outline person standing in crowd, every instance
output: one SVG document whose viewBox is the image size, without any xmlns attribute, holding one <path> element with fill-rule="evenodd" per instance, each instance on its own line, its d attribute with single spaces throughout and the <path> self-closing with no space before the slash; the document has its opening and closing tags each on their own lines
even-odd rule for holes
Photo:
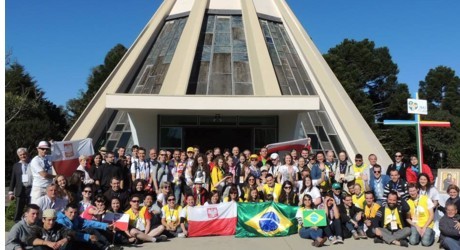
<svg viewBox="0 0 460 250">
<path fill-rule="evenodd" d="M 348 183 L 350 183 L 354 181 L 355 177 L 354 172 L 352 166 L 349 162 L 348 156 L 346 152 L 347 151 L 340 151 L 339 153 L 339 157 L 335 173 L 335 181 L 338 183 L 342 184 L 344 188 L 344 191 L 348 192 L 347 182 Z"/>
<path fill-rule="evenodd" d="M 245 182 L 242 188 L 243 193 L 244 197 L 242 197 L 246 200 L 250 199 L 249 198 L 251 188 L 252 189 L 257 189 L 259 192 L 259 196 L 262 197 L 264 196 L 263 191 L 262 193 L 263 188 L 257 184 L 257 181 L 254 175 L 249 174 L 245 181 Z"/>
<path fill-rule="evenodd" d="M 114 157 L 114 153 L 112 152 L 107 152 L 106 161 L 106 163 L 99 168 L 96 174 L 95 178 L 95 182 L 97 186 L 101 189 L 103 193 L 110 189 L 111 185 L 111 181 L 113 177 L 115 177 L 119 180 L 122 180 L 122 171 L 120 167 L 116 165 L 115 166 Z M 123 188 L 123 182 L 120 182 L 120 187 Z"/>
<path fill-rule="evenodd" d="M 90 185 L 87 185 L 83 188 L 82 193 L 82 200 L 81 198 L 78 204 L 78 214 L 79 214 L 83 213 L 86 209 L 92 205 L 92 190 Z"/>
<path fill-rule="evenodd" d="M 259 164 L 259 168 L 266 165 L 266 163 L 268 159 L 268 149 L 266 147 L 262 147 L 259 152 L 258 160 Z"/>
<path fill-rule="evenodd" d="M 398 195 L 398 202 L 407 200 L 409 196 L 407 187 L 407 183 L 404 180 L 400 179 L 399 172 L 395 169 L 394 169 L 390 171 L 390 180 L 384 188 L 384 197 L 386 200 L 390 191 L 395 191 Z"/>
<path fill-rule="evenodd" d="M 137 145 L 133 145 L 131 148 L 131 161 L 133 162 L 138 160 L 138 152 L 139 146 Z"/>
<path fill-rule="evenodd" d="M 297 166 L 293 165 L 293 163 L 291 155 L 287 154 L 286 153 L 284 161 L 284 165 L 280 167 L 279 173 L 277 180 L 278 183 L 284 183 L 285 181 L 289 181 L 292 183 L 297 184 L 298 178 L 299 168 L 298 170 Z"/>
<path fill-rule="evenodd" d="M 369 182 L 365 182 L 365 190 L 368 191 L 373 191 L 375 195 L 376 202 L 380 205 L 382 205 L 383 204 L 385 200 L 384 195 L 384 189 L 390 180 L 390 177 L 386 175 L 382 175 L 382 170 L 380 165 L 376 164 L 373 168 L 373 173 L 370 177 Z"/>
<path fill-rule="evenodd" d="M 222 182 L 224 180 L 225 172 L 226 172 L 224 168 L 224 160 L 222 156 L 219 156 L 214 160 L 215 164 L 214 168 L 211 171 L 211 191 L 213 190 L 217 190 L 219 186 Z"/>
<path fill-rule="evenodd" d="M 32 231 L 39 217 L 40 209 L 36 204 L 27 204 L 25 208 L 25 212 L 23 218 L 12 227 L 9 232 L 7 238 L 5 249 L 8 250 L 26 249 L 27 241 L 30 237 L 32 235 Z"/>
<path fill-rule="evenodd" d="M 111 200 L 113 196 L 114 197 L 118 197 L 120 200 L 122 208 L 125 209 L 128 205 L 129 196 L 128 192 L 122 189 L 121 188 L 121 183 L 120 179 L 116 177 L 112 177 L 110 184 L 111 188 L 104 193 L 106 200 Z"/>
<path fill-rule="evenodd" d="M 429 181 L 431 182 L 435 181 L 430 167 L 426 164 L 422 164 L 421 168 L 419 162 L 417 155 L 411 155 L 410 160 L 410 165 L 406 170 L 406 179 L 407 183 L 417 183 L 418 176 L 421 172 L 426 173 L 429 177 Z"/>
<path fill-rule="evenodd" d="M 319 247 L 323 246 L 327 238 L 323 237 L 323 227 L 308 227 L 305 225 L 303 225 L 303 212 L 307 210 L 314 210 L 316 209 L 316 205 L 312 202 L 312 200 L 311 196 L 307 194 L 303 196 L 301 205 L 297 211 L 296 216 L 295 216 L 297 219 L 300 227 L 299 231 L 299 235 L 301 238 L 308 239 L 313 239 L 314 241 L 311 246 Z"/>
<path fill-rule="evenodd" d="M 198 154 L 196 157 L 196 161 L 194 161 L 194 163 L 192 167 L 191 174 L 191 175 L 194 181 L 198 178 L 200 178 L 203 184 L 203 187 L 207 190 L 209 190 L 210 185 L 210 174 L 209 165 L 205 163 L 205 156 L 202 154 Z M 193 186 L 193 182 L 189 183 L 188 183 L 191 188 Z M 190 181 L 192 181 L 193 180 L 191 178 Z"/>
<path fill-rule="evenodd" d="M 117 155 L 116 156 L 115 161 L 119 161 L 117 160 L 121 158 L 120 157 L 126 156 L 125 155 L 126 150 L 125 147 L 119 147 L 117 151 Z"/>
<path fill-rule="evenodd" d="M 200 178 L 196 178 L 194 182 L 194 186 L 192 190 L 192 194 L 187 196 L 192 197 L 193 197 L 195 201 L 194 204 L 198 206 L 203 205 L 204 205 L 208 198 L 208 191 L 204 188 L 203 187 L 203 183 L 201 179 Z"/>
<path fill-rule="evenodd" d="M 316 206 L 320 204 L 321 204 L 322 200 L 321 194 L 319 189 L 315 186 L 313 184 L 312 180 L 310 176 L 306 176 L 303 180 L 303 185 L 300 190 L 299 194 L 300 198 L 301 201 L 302 199 L 302 197 L 307 194 L 311 196 L 312 197 L 312 201 Z"/>
<path fill-rule="evenodd" d="M 90 176 L 90 178 L 94 180 L 95 178 L 96 173 L 99 168 L 100 167 L 101 167 L 103 163 L 102 162 L 102 155 L 99 153 L 95 153 L 92 158 L 92 162 L 89 170 L 88 173 Z"/>
<path fill-rule="evenodd" d="M 359 240 L 361 238 L 365 239 L 367 237 L 363 230 L 364 220 L 363 211 L 352 203 L 352 196 L 348 194 L 344 196 L 342 204 L 339 205 L 339 211 L 341 215 L 341 219 L 344 237 L 348 239 L 351 235 L 355 240 Z"/>
<path fill-rule="evenodd" d="M 13 218 L 15 222 L 19 222 L 23 213 L 25 206 L 30 203 L 30 199 L 32 184 L 33 180 L 32 173 L 29 168 L 31 167 L 28 161 L 28 154 L 27 149 L 22 147 L 17 149 L 17 154 L 19 158 L 19 162 L 15 163 L 12 168 L 12 172 L 8 195 L 8 199 L 11 201 L 16 200 L 16 204 L 15 213 Z"/>
<path fill-rule="evenodd" d="M 30 164 L 31 169 L 33 178 L 31 192 L 31 198 L 30 202 L 35 204 L 38 198 L 46 194 L 46 187 L 52 183 L 54 177 L 53 172 L 53 167 L 50 162 L 46 157 L 46 152 L 49 148 L 47 141 L 40 141 L 37 147 L 38 155 L 33 158 Z"/>
<path fill-rule="evenodd" d="M 419 193 L 419 189 L 415 183 L 410 183 L 408 189 L 410 197 L 407 201 L 410 208 L 410 218 L 407 218 L 407 222 L 411 227 L 411 234 L 408 242 L 412 245 L 417 245 L 421 242 L 422 246 L 430 246 L 434 243 L 435 234 L 433 229 L 434 223 L 434 205 L 430 198 L 424 195 L 421 196 Z"/>
<path fill-rule="evenodd" d="M 56 210 L 52 209 L 47 209 L 43 211 L 43 217 L 42 219 L 43 227 L 35 226 L 32 231 L 31 236 L 28 241 L 28 245 L 35 247 L 32 249 L 43 250 L 53 250 L 57 249 L 61 250 L 74 249 L 73 242 L 76 232 L 61 225 L 56 223 Z"/>
<path fill-rule="evenodd" d="M 282 165 L 280 159 L 279 160 L 279 156 L 277 153 L 273 153 L 270 155 L 271 163 L 272 164 L 268 164 L 269 168 L 268 169 L 268 173 L 272 174 L 275 179 L 278 179 L 279 173 L 279 171 Z"/>
<path fill-rule="evenodd" d="M 368 168 L 367 166 L 363 161 L 363 156 L 360 154 L 356 154 L 355 159 L 355 164 L 352 165 L 352 167 L 355 177 L 355 183 L 360 185 L 363 190 L 364 190 L 365 186 L 364 183 L 364 179 L 368 178 L 368 171 L 364 171 Z"/>
<path fill-rule="evenodd" d="M 232 157 L 234 161 L 235 164 L 237 165 L 239 162 L 239 158 L 240 152 L 239 147 L 235 146 L 232 149 Z"/>
<path fill-rule="evenodd" d="M 173 179 L 172 175 L 171 170 L 169 167 L 166 159 L 167 159 L 166 151 L 164 150 L 160 150 L 159 153 L 157 162 L 159 163 L 153 168 L 152 176 L 153 178 L 153 183 L 155 190 L 155 191 L 158 195 L 161 191 L 159 187 L 160 187 L 161 183 L 166 182 L 171 182 Z"/>
<path fill-rule="evenodd" d="M 81 201 L 82 198 L 83 200 L 82 192 L 85 186 L 83 183 L 84 177 L 85 175 L 83 171 L 77 170 L 71 175 L 71 176 L 68 182 L 68 190 L 72 193 L 75 198 L 76 202 Z M 92 185 L 91 187 L 93 190 L 94 185 Z"/>
<path fill-rule="evenodd" d="M 317 152 L 315 158 L 316 156 L 316 162 L 313 166 L 311 170 L 311 176 L 313 181 L 313 185 L 317 186 L 319 187 L 321 192 L 325 193 L 329 190 L 330 190 L 332 182 L 331 181 L 331 175 L 332 171 L 330 166 L 329 163 L 325 162 L 325 157 L 323 152 Z"/>
<path fill-rule="evenodd" d="M 335 175 L 336 170 L 339 162 L 337 159 L 335 159 L 334 151 L 331 150 L 327 150 L 329 151 L 326 151 L 326 161 L 331 168 L 332 173 Z M 308 158 L 308 153 L 307 156 Z M 302 151 L 303 153 L 303 150 Z"/>
<path fill-rule="evenodd" d="M 80 155 L 78 159 L 79 161 L 79 167 L 78 165 L 77 170 L 83 171 L 85 173 L 85 177 L 83 181 L 84 184 L 93 184 L 94 182 L 94 181 L 90 176 L 87 170 L 86 171 L 87 157 L 84 155 Z"/>
<path fill-rule="evenodd" d="M 411 230 L 409 226 L 408 228 L 405 223 L 405 219 L 410 210 L 409 205 L 404 201 L 398 203 L 398 193 L 392 189 L 387 196 L 387 200 L 384 206 L 382 206 L 376 214 L 375 218 L 373 221 L 373 233 L 375 234 L 374 243 L 384 243 L 388 244 L 401 246 L 408 247 L 407 237 L 411 234 Z"/>
<path fill-rule="evenodd" d="M 142 180 L 146 183 L 146 187 L 147 189 L 151 189 L 153 185 L 153 180 L 152 176 L 153 168 L 150 164 L 150 160 L 149 162 L 145 157 L 146 157 L 146 152 L 145 148 L 141 147 L 139 147 L 138 152 L 138 160 L 132 163 L 130 170 L 131 176 L 131 180 L 133 183 L 136 179 L 140 179 Z"/>
<path fill-rule="evenodd" d="M 446 214 L 440 219 L 439 224 L 439 229 L 441 233 L 440 238 L 440 246 L 444 247 L 447 250 L 453 250 L 460 249 L 460 216 L 458 213 L 458 209 L 456 205 L 452 203 L 446 206 Z"/>
<path fill-rule="evenodd" d="M 385 174 L 389 176 L 391 171 L 395 169 L 396 170 L 397 170 L 401 178 L 405 180 L 406 178 L 406 172 L 408 165 L 403 161 L 404 157 L 402 153 L 398 151 L 399 152 L 396 152 L 394 156 L 395 160 L 392 164 L 389 165 Z"/>
<path fill-rule="evenodd" d="M 353 185 L 354 193 L 352 196 L 352 201 L 354 205 L 358 207 L 362 210 L 364 210 L 365 200 L 365 196 L 363 191 L 362 190 L 360 185 L 358 184 Z"/>
</svg>

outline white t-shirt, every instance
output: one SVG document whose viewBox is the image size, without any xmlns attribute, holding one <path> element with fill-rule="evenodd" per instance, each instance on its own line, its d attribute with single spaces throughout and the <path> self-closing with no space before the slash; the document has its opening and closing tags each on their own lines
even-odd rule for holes
<svg viewBox="0 0 460 250">
<path fill-rule="evenodd" d="M 314 200 L 321 196 L 320 190 L 315 186 L 313 186 L 310 190 L 309 192 L 308 189 L 305 189 L 304 192 L 299 195 L 300 196 L 299 198 L 302 202 L 304 194 L 309 194 L 312 198 Z"/>
<path fill-rule="evenodd" d="M 33 178 L 33 181 L 32 186 L 36 187 L 45 188 L 50 184 L 52 183 L 52 179 L 48 179 L 41 176 L 39 173 L 44 171 L 50 174 L 52 174 L 52 166 L 51 161 L 45 158 L 41 158 L 41 157 L 37 155 L 32 160 L 29 167 L 31 167 L 32 174 Z"/>
<path fill-rule="evenodd" d="M 289 173 L 289 167 L 286 165 L 282 165 L 279 170 L 279 174 L 281 175 L 281 180 L 280 184 L 283 184 L 285 180 L 290 180 L 289 176 L 291 173 L 292 179 L 291 183 L 296 181 L 296 176 L 299 171 L 297 167 L 298 166 L 292 166 L 292 171 L 293 172 Z M 295 185 L 295 183 L 292 184 Z"/>
<path fill-rule="evenodd" d="M 423 192 L 425 191 L 420 190 L 420 195 L 428 195 L 428 197 L 429 197 L 431 201 L 438 201 L 438 203 L 440 198 L 439 196 L 439 192 L 435 187 L 431 187 L 428 192 Z"/>
</svg>

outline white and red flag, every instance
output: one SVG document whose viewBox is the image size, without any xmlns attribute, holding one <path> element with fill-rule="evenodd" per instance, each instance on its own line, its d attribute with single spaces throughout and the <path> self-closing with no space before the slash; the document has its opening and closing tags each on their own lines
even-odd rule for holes
<svg viewBox="0 0 460 250">
<path fill-rule="evenodd" d="M 68 177 L 76 170 L 79 165 L 79 156 L 84 155 L 91 158 L 94 153 L 94 150 L 91 137 L 86 139 L 71 141 L 64 141 L 54 142 L 51 146 L 52 153 L 51 155 L 51 159 L 53 163 L 53 166 L 57 174 L 61 174 Z"/>
<path fill-rule="evenodd" d="M 189 233 L 189 237 L 194 237 L 214 235 L 234 235 L 236 231 L 237 215 L 237 204 L 234 202 L 227 202 L 223 203 L 204 206 L 190 207 L 187 210 L 189 227 L 188 228 Z"/>
<path fill-rule="evenodd" d="M 129 222 L 129 216 L 128 214 L 114 213 L 106 213 L 102 221 L 109 224 L 113 224 L 115 228 L 116 228 L 122 231 L 126 231 L 128 230 Z"/>
<path fill-rule="evenodd" d="M 311 147 L 310 143 L 311 139 L 307 137 L 307 138 L 300 139 L 296 140 L 282 142 L 270 144 L 266 146 L 268 153 L 269 154 L 274 152 L 285 151 L 290 151 L 294 148 L 299 153 L 302 149 L 306 148 L 310 151 L 311 151 Z"/>
</svg>

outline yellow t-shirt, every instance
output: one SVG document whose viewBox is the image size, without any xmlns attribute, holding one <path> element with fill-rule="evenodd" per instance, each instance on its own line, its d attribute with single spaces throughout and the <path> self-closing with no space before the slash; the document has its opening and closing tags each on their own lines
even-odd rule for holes
<svg viewBox="0 0 460 250">
<path fill-rule="evenodd" d="M 364 175 L 364 171 L 367 167 L 366 164 L 361 165 L 360 167 L 356 166 L 354 163 L 352 167 L 355 175 L 355 183 L 360 185 L 361 186 L 361 190 L 365 190 L 364 180 L 363 182 L 362 178 L 363 173 Z"/>
<path fill-rule="evenodd" d="M 139 212 L 138 215 L 135 215 L 131 208 L 124 213 L 129 215 L 129 226 L 132 228 L 136 228 L 140 225 L 138 225 L 138 220 L 140 220 L 139 224 L 140 223 L 142 223 L 145 227 L 146 223 L 146 220 L 150 220 L 151 218 L 151 216 L 146 206 L 142 207 L 141 207 Z"/>
<path fill-rule="evenodd" d="M 224 175 L 224 173 L 218 166 L 214 166 L 214 167 L 211 172 L 211 191 L 218 189 L 215 186 L 219 181 L 223 179 Z"/>
<path fill-rule="evenodd" d="M 378 205 L 380 204 L 374 203 L 370 207 L 366 205 L 364 205 L 364 211 L 365 219 L 371 219 L 375 218 L 377 212 L 380 208 L 382 206 Z"/>
<path fill-rule="evenodd" d="M 273 196 L 273 201 L 278 202 L 279 197 L 281 193 L 281 184 L 277 183 L 276 182 L 274 187 L 269 187 L 268 184 L 264 184 L 263 189 L 263 191 L 265 195 L 270 194 L 274 195 Z"/>
<path fill-rule="evenodd" d="M 365 197 L 364 193 L 362 193 L 361 196 L 358 197 L 356 194 L 352 195 L 352 201 L 355 206 L 361 208 L 359 209 L 364 209 Z"/>
<path fill-rule="evenodd" d="M 419 196 L 416 200 L 408 199 L 407 202 L 410 208 L 410 212 L 412 221 L 416 223 L 418 226 L 422 227 L 425 225 L 428 220 L 430 216 L 429 209 L 433 209 L 434 205 L 430 199 L 425 195 L 421 195 L 423 196 Z M 433 220 L 428 226 L 429 228 L 433 228 L 434 224 Z"/>
<path fill-rule="evenodd" d="M 180 205 L 175 205 L 174 209 L 170 209 L 168 205 L 166 205 L 162 207 L 162 218 L 166 219 L 166 222 L 169 223 L 177 223 L 180 219 L 180 212 L 182 208 Z"/>
</svg>

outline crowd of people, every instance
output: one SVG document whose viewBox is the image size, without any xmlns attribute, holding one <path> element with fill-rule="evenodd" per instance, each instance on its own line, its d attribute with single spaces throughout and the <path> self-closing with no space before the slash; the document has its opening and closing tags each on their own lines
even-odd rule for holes
<svg viewBox="0 0 460 250">
<path fill-rule="evenodd" d="M 309 146 L 298 152 L 293 150 L 280 156 L 277 152 L 269 154 L 267 148 L 262 148 L 256 154 L 247 149 L 241 152 L 238 147 L 222 150 L 217 147 L 202 154 L 198 146 L 189 147 L 185 150 L 159 150 L 133 146 L 128 155 L 123 147 L 118 148 L 116 153 L 108 151 L 103 147 L 94 156 L 80 156 L 78 169 L 68 178 L 61 175 L 53 175 L 52 164 L 47 158 L 48 142 L 42 140 L 37 147 L 38 154 L 30 162 L 26 148 L 16 150 L 20 161 L 14 165 L 9 191 L 9 200 L 16 200 L 15 224 L 7 236 L 6 249 L 77 249 L 122 249 L 124 245 L 164 241 L 170 238 L 188 236 L 187 206 L 199 206 L 224 202 L 259 202 L 272 201 L 298 207 L 299 237 L 313 240 L 312 245 L 320 248 L 328 241 L 332 244 L 340 244 L 349 239 L 356 240 L 372 238 L 374 242 L 400 246 L 417 245 L 430 246 L 434 244 L 435 234 L 433 230 L 435 209 L 441 210 L 445 215 L 438 221 L 441 233 L 440 245 L 446 249 L 460 249 L 459 188 L 454 184 L 448 185 L 447 192 L 450 197 L 442 207 L 439 203 L 439 193 L 433 184 L 434 178 L 428 165 L 419 166 L 418 158 L 413 154 L 406 163 L 402 152 L 395 152 L 394 162 L 387 167 L 378 165 L 376 154 L 369 155 L 365 164 L 362 154 L 356 154 L 352 160 L 343 150 L 336 157 L 333 151 L 312 153 Z M 303 225 L 302 211 L 322 208 L 327 216 L 327 225 L 319 227 Z M 129 214 L 129 226 L 127 230 L 119 230 L 114 224 L 112 214 Z"/>
</svg>

